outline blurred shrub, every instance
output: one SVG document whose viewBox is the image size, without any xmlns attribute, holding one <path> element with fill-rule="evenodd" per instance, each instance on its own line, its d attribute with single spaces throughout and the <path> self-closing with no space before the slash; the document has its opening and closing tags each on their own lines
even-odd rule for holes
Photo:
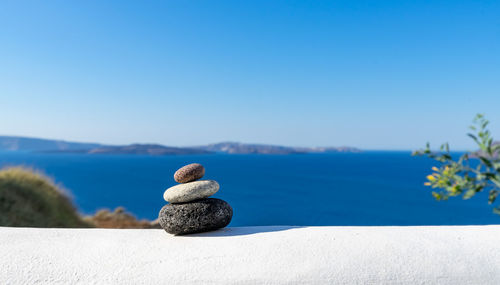
<svg viewBox="0 0 500 285">
<path fill-rule="evenodd" d="M 66 194 L 54 184 L 52 180 L 34 171 L 20 167 L 13 167 L 0 170 L 0 226 L 31 227 L 90 227 L 89 223 L 82 220 L 72 203 Z"/>
</svg>

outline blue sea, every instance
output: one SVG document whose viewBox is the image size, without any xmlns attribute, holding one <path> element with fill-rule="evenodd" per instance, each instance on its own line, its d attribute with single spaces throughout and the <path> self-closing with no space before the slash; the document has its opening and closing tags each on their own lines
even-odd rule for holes
<svg viewBox="0 0 500 285">
<path fill-rule="evenodd" d="M 23 153 L 8 152 L 0 154 L 0 166 L 23 165 L 40 170 L 68 191 L 80 212 L 90 214 L 102 208 L 113 209 L 121 205 L 139 218 L 156 219 L 160 209 L 166 202 L 161 198 L 165 189 L 176 184 L 172 174 L 181 166 L 195 162 L 203 164 L 206 169 L 205 179 L 217 180 L 222 187 L 214 197 L 225 200 L 233 206 L 234 216 L 230 226 L 287 225 L 440 225 L 499 224 L 500 216 L 492 214 L 492 208 L 487 203 L 486 192 L 469 199 L 454 198 L 441 202 L 435 201 L 429 188 L 422 185 L 435 162 L 426 158 L 414 157 L 408 152 L 376 152 L 288 155 L 230 155 L 226 154 L 175 156 L 100 155 Z"/>
</svg>

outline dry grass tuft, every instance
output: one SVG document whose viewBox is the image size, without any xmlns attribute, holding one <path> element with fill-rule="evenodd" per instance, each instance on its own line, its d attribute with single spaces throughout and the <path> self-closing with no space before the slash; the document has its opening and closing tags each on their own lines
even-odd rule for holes
<svg viewBox="0 0 500 285">
<path fill-rule="evenodd" d="M 126 210 L 122 207 L 118 207 L 112 212 L 106 209 L 101 210 L 97 212 L 94 216 L 89 216 L 84 219 L 90 223 L 99 228 L 119 228 L 123 229 L 128 228 L 160 228 L 158 222 L 151 222 L 147 220 L 138 220 L 131 214 L 124 211 Z"/>
</svg>

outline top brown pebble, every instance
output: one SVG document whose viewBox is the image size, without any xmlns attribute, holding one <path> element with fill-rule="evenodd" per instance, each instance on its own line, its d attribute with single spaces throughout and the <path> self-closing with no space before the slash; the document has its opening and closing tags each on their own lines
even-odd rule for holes
<svg viewBox="0 0 500 285">
<path fill-rule="evenodd" d="M 203 177 L 205 173 L 205 169 L 202 165 L 197 163 L 193 163 L 182 167 L 175 172 L 174 177 L 175 181 L 179 183 L 185 183 L 197 180 Z"/>
</svg>

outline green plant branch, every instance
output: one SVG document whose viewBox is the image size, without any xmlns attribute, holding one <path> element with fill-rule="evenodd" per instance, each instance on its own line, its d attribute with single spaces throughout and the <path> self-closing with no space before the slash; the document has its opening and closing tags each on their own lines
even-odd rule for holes
<svg viewBox="0 0 500 285">
<path fill-rule="evenodd" d="M 412 155 L 421 156 L 426 156 L 441 163 L 441 167 L 432 167 L 433 173 L 427 176 L 427 182 L 424 184 L 434 189 L 440 189 L 439 193 L 433 190 L 432 195 L 438 200 L 446 200 L 450 197 L 461 196 L 465 199 L 469 199 L 479 192 L 488 191 L 488 204 L 494 204 L 500 192 L 500 144 L 494 144 L 491 133 L 488 129 L 489 121 L 485 119 L 484 115 L 478 114 L 474 119 L 473 124 L 470 128 L 472 132 L 467 135 L 478 145 L 479 150 L 475 152 L 469 152 L 462 155 L 457 161 L 453 160 L 448 143 L 441 145 L 440 151 L 436 152 L 431 151 L 430 144 L 427 142 L 426 149 L 415 151 Z M 478 159 L 478 165 L 472 168 L 470 158 Z M 496 205 L 493 210 L 495 214 L 500 214 L 500 206 Z"/>
</svg>

